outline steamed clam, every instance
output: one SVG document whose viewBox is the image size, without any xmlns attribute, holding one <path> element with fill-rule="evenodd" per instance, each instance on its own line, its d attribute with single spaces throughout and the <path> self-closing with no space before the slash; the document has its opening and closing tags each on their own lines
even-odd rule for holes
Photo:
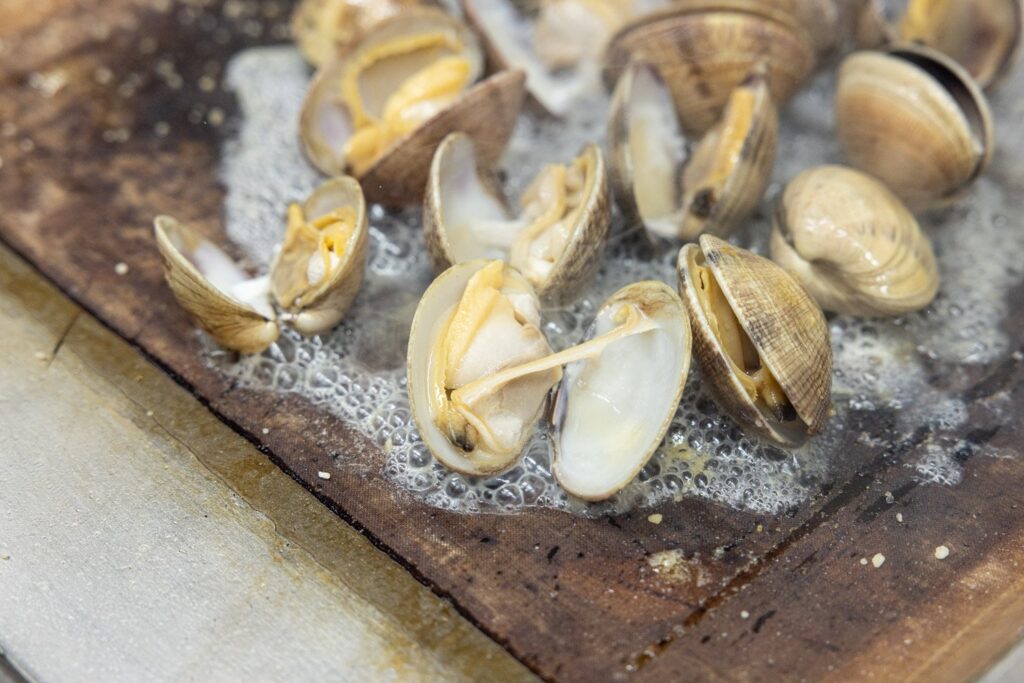
<svg viewBox="0 0 1024 683">
<path fill-rule="evenodd" d="M 318 169 L 331 176 L 348 169 L 361 182 L 369 200 L 391 205 L 404 205 L 421 200 L 433 151 L 448 133 L 461 129 L 475 140 L 482 154 L 491 164 L 500 156 L 514 127 L 524 93 L 524 74 L 506 70 L 475 84 L 483 70 L 483 57 L 474 34 L 462 23 L 439 10 L 422 8 L 407 10 L 374 26 L 349 52 L 324 64 L 318 71 L 307 92 L 300 118 L 300 135 L 306 155 Z"/>
<path fill-rule="evenodd" d="M 553 353 L 540 327 L 539 302 L 528 283 L 515 269 L 501 261 L 479 260 L 458 264 L 441 274 L 424 293 L 413 320 L 408 353 L 408 383 L 413 413 L 424 442 L 437 459 L 452 470 L 473 475 L 491 474 L 509 468 L 517 459 L 541 418 L 550 390 L 564 378 L 557 398 L 555 432 L 555 474 L 567 492 L 594 501 L 611 496 L 631 480 L 660 443 L 678 404 L 689 364 L 690 331 L 679 297 L 663 283 L 647 282 L 631 285 L 614 294 L 599 310 L 589 339 L 565 351 Z"/>
<path fill-rule="evenodd" d="M 858 52 L 846 58 L 840 69 L 836 97 L 836 126 L 839 139 L 852 165 L 882 180 L 913 210 L 945 205 L 958 199 L 987 167 L 994 147 L 992 124 L 987 101 L 972 79 L 961 67 L 944 55 L 928 48 L 905 45 L 881 51 Z"/>
<path fill-rule="evenodd" d="M 679 287 L 691 319 L 697 356 L 712 389 L 724 409 L 737 420 L 768 439 L 792 447 L 822 430 L 830 411 L 832 356 L 829 331 L 820 308 L 791 276 L 776 263 L 710 235 L 703 235 L 697 244 L 689 243 L 680 250 L 678 262 Z"/>
<path fill-rule="evenodd" d="M 634 17 L 648 11 L 668 5 L 671 0 L 461 0 L 467 19 L 482 35 L 495 62 L 502 67 L 523 69 L 527 75 L 527 89 L 545 110 L 556 115 L 565 115 L 581 96 L 600 89 L 600 58 L 606 43 L 614 31 Z"/>
<path fill-rule="evenodd" d="M 862 47 L 871 48 L 878 47 L 886 43 L 909 42 L 925 45 L 941 51 L 961 64 L 983 88 L 997 81 L 1009 71 L 1019 53 L 1024 12 L 1021 0 L 909 0 L 899 15 L 890 21 L 880 0 L 866 0 L 861 7 L 857 19 L 857 40 Z"/>
<path fill-rule="evenodd" d="M 781 107 L 811 73 L 816 61 L 815 48 L 808 33 L 792 14 L 772 4 L 755 0 L 678 0 L 669 9 L 640 17 L 618 31 L 611 40 L 605 55 L 605 82 L 610 88 L 633 61 L 654 65 L 673 98 L 682 128 L 690 135 L 700 135 L 717 123 L 732 93 L 758 63 L 765 62 L 767 66 L 766 78 L 773 98 Z"/>
<path fill-rule="evenodd" d="M 669 92 L 652 66 L 636 62 L 618 79 L 609 124 L 610 167 L 613 189 L 627 217 L 640 222 L 648 233 L 662 238 L 691 239 L 704 232 L 722 235 L 730 234 L 756 208 L 771 177 L 775 157 L 778 121 L 762 67 L 756 69 L 732 91 L 719 121 L 691 146 L 689 136 L 681 130 Z"/>
<path fill-rule="evenodd" d="M 251 278 L 226 253 L 195 230 L 168 216 L 157 216 L 153 227 L 168 283 L 181 306 L 223 346 L 244 353 L 258 353 L 278 339 L 282 322 L 307 335 L 323 333 L 336 325 L 348 310 L 362 283 L 365 266 L 368 228 L 363 197 L 358 183 L 350 177 L 340 177 L 323 182 L 303 204 L 290 206 L 285 241 L 267 276 Z M 282 313 L 277 314 L 270 297 L 275 300 Z"/>
<path fill-rule="evenodd" d="M 589 144 L 569 164 L 548 164 L 538 175 L 522 195 L 518 215 L 511 216 L 495 180 L 476 153 L 472 140 L 463 133 L 453 133 L 438 148 L 432 163 L 424 203 L 423 219 L 426 242 L 436 269 L 443 270 L 453 264 L 483 258 L 504 258 L 525 277 L 544 300 L 563 300 L 575 292 L 597 269 L 607 238 L 610 221 L 609 193 L 602 153 L 596 145 Z"/>
<path fill-rule="evenodd" d="M 347 50 L 375 25 L 409 7 L 423 4 L 423 0 L 302 0 L 293 12 L 291 20 L 291 34 L 306 61 L 315 66 L 319 66 Z"/>
<path fill-rule="evenodd" d="M 771 257 L 798 280 L 825 310 L 857 316 L 889 316 L 905 314 L 926 307 L 935 296 L 939 283 L 938 271 L 930 243 L 913 216 L 887 188 L 876 180 L 855 170 L 837 166 L 822 166 L 801 173 L 788 183 L 776 207 L 771 238 Z"/>
</svg>

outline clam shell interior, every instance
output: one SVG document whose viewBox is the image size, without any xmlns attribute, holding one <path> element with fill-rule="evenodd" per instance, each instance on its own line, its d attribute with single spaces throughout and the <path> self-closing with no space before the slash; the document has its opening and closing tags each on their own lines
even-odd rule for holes
<svg viewBox="0 0 1024 683">
<path fill-rule="evenodd" d="M 627 286 L 612 296 L 599 310 L 588 335 L 590 339 L 610 332 L 617 326 L 616 318 L 625 306 L 636 306 L 657 325 L 654 329 L 617 340 L 596 357 L 566 364 L 555 407 L 555 446 L 554 473 L 564 490 L 588 501 L 605 499 L 617 492 L 634 478 L 660 444 L 678 406 L 689 369 L 691 340 L 689 323 L 679 296 L 662 282 L 646 281 Z"/>
</svg>

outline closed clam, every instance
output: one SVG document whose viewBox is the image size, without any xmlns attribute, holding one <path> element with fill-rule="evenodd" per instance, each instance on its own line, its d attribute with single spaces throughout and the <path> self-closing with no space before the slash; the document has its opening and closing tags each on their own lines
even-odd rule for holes
<svg viewBox="0 0 1024 683">
<path fill-rule="evenodd" d="M 601 57 L 605 44 L 615 30 L 642 12 L 667 5 L 671 0 L 461 0 L 467 19 L 481 34 L 495 63 L 504 68 L 522 69 L 527 75 L 527 90 L 545 110 L 556 115 L 565 115 L 581 96 L 600 89 Z"/>
<path fill-rule="evenodd" d="M 758 65 L 731 93 L 719 121 L 700 138 L 691 137 L 681 129 L 670 94 L 654 68 L 644 63 L 635 63 L 618 79 L 609 123 L 610 173 L 615 195 L 628 218 L 640 222 L 651 236 L 674 239 L 692 239 L 704 232 L 727 236 L 755 210 L 770 180 L 775 157 L 778 121 L 762 66 Z"/>
<path fill-rule="evenodd" d="M 610 221 L 609 191 L 603 156 L 597 145 L 586 145 L 577 158 L 566 164 L 550 164 L 542 170 L 522 195 L 518 214 L 512 217 L 495 179 L 476 151 L 472 139 L 461 133 L 454 133 L 444 140 L 435 153 L 425 194 L 423 220 L 426 243 L 438 272 L 453 264 L 483 258 L 503 258 L 519 271 L 545 300 L 563 301 L 577 291 L 596 270 L 607 240 Z"/>
<path fill-rule="evenodd" d="M 290 206 L 285 241 L 267 276 L 252 278 L 218 246 L 191 228 L 168 216 L 157 216 L 154 225 L 156 241 L 162 257 L 166 279 L 180 305 L 223 346 L 244 353 L 258 353 L 279 337 L 281 324 L 287 324 L 306 336 L 326 332 L 341 320 L 361 286 L 365 267 L 367 240 L 367 223 L 364 201 L 358 183 L 350 177 L 341 177 L 329 180 L 316 189 L 303 204 Z M 272 304 L 272 296 L 282 311 L 279 315 Z"/>
<path fill-rule="evenodd" d="M 306 61 L 315 66 L 319 66 L 347 50 L 375 25 L 409 7 L 423 4 L 423 0 L 302 0 L 293 12 L 291 20 L 291 34 Z"/>
<path fill-rule="evenodd" d="M 610 497 L 632 479 L 660 443 L 678 404 L 690 360 L 690 330 L 679 297 L 663 283 L 648 282 L 627 286 L 611 297 L 599 310 L 589 339 L 565 351 L 553 353 L 541 329 L 537 298 L 526 279 L 502 261 L 479 260 L 457 264 L 440 275 L 423 295 L 413 320 L 408 353 L 408 383 L 412 410 L 423 441 L 439 461 L 454 471 L 475 475 L 495 473 L 514 465 L 541 418 L 550 390 L 563 379 L 555 408 L 554 473 L 567 491 L 589 501 Z"/>
<path fill-rule="evenodd" d="M 434 150 L 447 134 L 460 129 L 475 140 L 484 158 L 493 163 L 501 154 L 514 127 L 524 94 L 524 74 L 506 70 L 475 84 L 483 69 L 483 58 L 475 36 L 464 24 L 437 9 L 409 9 L 376 25 L 349 52 L 322 65 L 309 87 L 300 116 L 300 136 L 309 161 L 328 176 L 348 170 L 361 182 L 369 200 L 390 205 L 404 205 L 420 201 Z"/>
<path fill-rule="evenodd" d="M 828 327 L 820 308 L 794 278 L 773 262 L 710 235 L 703 235 L 697 244 L 689 243 L 680 250 L 678 261 L 679 288 L 690 316 L 696 353 L 711 388 L 723 408 L 736 420 L 767 438 L 787 446 L 797 446 L 808 437 L 821 431 L 830 413 L 832 354 Z"/>
<path fill-rule="evenodd" d="M 939 276 L 931 245 L 913 216 L 893 193 L 875 179 L 855 170 L 838 166 L 823 166 L 802 172 L 788 183 L 776 207 L 771 238 L 771 258 L 795 277 L 825 310 L 857 316 L 895 316 L 921 309 L 931 302 L 938 290 Z"/>
<path fill-rule="evenodd" d="M 948 57 L 928 48 L 905 45 L 881 51 L 858 52 L 846 58 L 840 69 L 836 98 L 836 126 L 839 139 L 852 165 L 882 180 L 913 210 L 945 205 L 958 199 L 988 166 L 994 145 L 991 117 L 986 99 L 969 75 Z"/>
<path fill-rule="evenodd" d="M 1010 70 L 1019 54 L 1024 13 L 1021 0 L 909 0 L 899 15 L 889 18 L 880 0 L 865 0 L 857 16 L 857 41 L 864 48 L 874 48 L 889 43 L 910 42 L 929 46 L 944 53 L 961 64 L 981 86 L 986 88 L 999 80 Z"/>
<path fill-rule="evenodd" d="M 669 9 L 640 17 L 619 30 L 611 40 L 605 55 L 605 82 L 611 88 L 633 61 L 654 65 L 673 98 L 682 128 L 690 135 L 703 134 L 718 121 L 732 93 L 759 62 L 767 64 L 766 78 L 773 98 L 781 107 L 811 73 L 816 61 L 815 48 L 806 30 L 791 14 L 768 3 L 751 0 L 679 0 Z"/>
</svg>

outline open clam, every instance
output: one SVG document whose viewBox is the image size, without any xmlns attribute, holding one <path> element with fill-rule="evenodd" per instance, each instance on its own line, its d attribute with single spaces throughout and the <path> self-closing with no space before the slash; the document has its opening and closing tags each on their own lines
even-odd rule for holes
<svg viewBox="0 0 1024 683">
<path fill-rule="evenodd" d="M 632 18 L 646 11 L 668 5 L 671 0 L 462 0 L 466 18 L 482 35 L 493 61 L 501 67 L 522 69 L 527 75 L 527 90 L 547 112 L 563 116 L 581 96 L 600 89 L 601 56 L 606 43 L 614 31 Z"/>
<path fill-rule="evenodd" d="M 289 207 L 288 225 L 284 243 L 267 276 L 251 278 L 226 253 L 195 230 L 168 216 L 157 216 L 153 227 L 168 283 L 180 305 L 223 346 L 244 353 L 258 353 L 278 339 L 282 322 L 307 335 L 324 333 L 341 320 L 361 286 L 365 266 L 367 239 L 367 223 L 364 201 L 358 184 L 353 178 L 341 177 L 324 182 L 303 204 Z M 271 301 L 271 295 L 283 311 L 277 314 Z"/>
<path fill-rule="evenodd" d="M 460 129 L 474 139 L 482 156 L 492 163 L 501 155 L 515 124 L 524 94 L 524 73 L 506 70 L 475 84 L 483 69 L 483 57 L 474 34 L 462 23 L 437 9 L 409 9 L 376 25 L 345 55 L 329 61 L 319 69 L 308 90 L 300 117 L 300 136 L 307 156 L 320 171 L 333 176 L 348 169 L 362 184 L 369 200 L 390 205 L 413 204 L 421 199 L 434 149 L 447 134 Z"/>
<path fill-rule="evenodd" d="M 767 79 L 773 99 L 782 106 L 811 73 L 816 61 L 815 48 L 807 32 L 791 13 L 767 3 L 754 0 L 679 0 L 669 9 L 640 17 L 619 30 L 611 40 L 605 55 L 605 83 L 611 88 L 632 62 L 639 62 L 654 65 L 673 98 L 682 128 L 690 135 L 700 135 L 717 123 L 732 93 L 759 62 L 767 64 Z"/>
<path fill-rule="evenodd" d="M 661 238 L 692 239 L 704 232 L 722 235 L 730 233 L 755 210 L 770 180 L 775 157 L 778 120 L 762 68 L 757 67 L 731 93 L 719 121 L 696 141 L 681 130 L 670 94 L 653 67 L 643 63 L 635 63 L 618 79 L 609 123 L 610 171 L 613 189 L 621 207 L 630 219 L 640 221 L 648 233 Z"/>
<path fill-rule="evenodd" d="M 517 459 L 541 418 L 550 391 L 564 376 L 571 379 L 559 389 L 555 429 L 555 474 L 568 492 L 595 501 L 612 495 L 632 479 L 660 443 L 678 404 L 689 366 L 690 332 L 682 304 L 675 292 L 662 283 L 646 282 L 625 287 L 610 298 L 599 311 L 589 339 L 565 351 L 553 353 L 540 328 L 538 300 L 528 282 L 515 269 L 501 261 L 478 260 L 455 265 L 440 275 L 425 292 L 414 317 L 408 351 L 408 384 L 414 417 L 425 445 L 448 468 L 471 475 L 491 474 L 510 467 Z"/>
<path fill-rule="evenodd" d="M 496 181 L 475 150 L 473 141 L 463 133 L 454 133 L 444 140 L 435 153 L 425 194 L 423 219 L 426 243 L 438 272 L 453 264 L 481 258 L 504 258 L 526 278 L 544 300 L 561 301 L 577 291 L 596 270 L 606 243 L 610 221 L 609 192 L 602 152 L 596 145 L 589 144 L 568 164 L 552 164 L 545 167 L 522 195 L 518 216 L 511 216 Z"/>
<path fill-rule="evenodd" d="M 688 375 L 691 352 L 691 330 L 683 304 L 676 293 L 662 282 L 646 281 L 626 286 L 610 297 L 598 311 L 587 341 L 566 353 L 580 357 L 565 365 L 554 408 L 553 473 L 565 491 L 585 500 L 603 500 L 617 493 L 635 477 L 659 446 L 674 417 Z M 579 352 L 587 345 L 618 335 L 607 353 Z"/>
<path fill-rule="evenodd" d="M 794 278 L 774 262 L 709 235 L 703 235 L 698 244 L 689 243 L 680 250 L 678 262 L 679 288 L 691 319 L 696 352 L 708 381 L 720 404 L 733 418 L 767 438 L 787 446 L 797 445 L 823 428 L 830 411 L 832 354 L 828 327 L 820 308 Z"/>
<path fill-rule="evenodd" d="M 958 199 L 987 167 L 994 148 L 992 123 L 987 101 L 971 77 L 955 62 L 932 49 L 909 44 L 880 51 L 857 52 L 846 58 L 840 68 L 836 97 L 836 126 L 839 139 L 852 165 L 882 180 L 913 210 L 945 205 Z"/>
<path fill-rule="evenodd" d="M 893 193 L 875 179 L 855 170 L 838 166 L 823 166 L 802 172 L 788 183 L 776 207 L 771 238 L 771 258 L 794 275 L 823 309 L 858 316 L 885 316 L 900 315 L 921 309 L 930 303 L 938 290 L 939 276 L 931 245 L 913 216 Z"/>
<path fill-rule="evenodd" d="M 375 25 L 409 7 L 423 4 L 423 0 L 302 0 L 293 12 L 291 22 L 291 34 L 306 61 L 315 66 L 319 66 L 347 50 Z"/>
<path fill-rule="evenodd" d="M 899 16 L 888 17 L 881 0 L 866 0 L 861 6 L 857 19 L 857 41 L 863 48 L 876 48 L 887 43 L 910 42 L 925 45 L 941 51 L 961 64 L 981 86 L 986 88 L 999 80 L 1009 71 L 1019 54 L 1024 13 L 1021 0 L 908 0 Z"/>
</svg>

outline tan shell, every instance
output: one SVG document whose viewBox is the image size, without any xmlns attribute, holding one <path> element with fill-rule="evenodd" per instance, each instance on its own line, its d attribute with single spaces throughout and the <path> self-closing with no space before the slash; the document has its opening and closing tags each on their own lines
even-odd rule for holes
<svg viewBox="0 0 1024 683">
<path fill-rule="evenodd" d="M 775 157 L 778 129 L 778 119 L 761 63 L 736 87 L 750 92 L 750 126 L 743 138 L 737 155 L 731 158 L 731 168 L 724 178 L 710 178 L 707 155 L 719 144 L 728 108 L 719 122 L 701 138 L 691 139 L 672 125 L 676 115 L 666 89 L 653 66 L 634 62 L 620 77 L 614 93 L 608 130 L 608 145 L 611 150 L 610 177 L 616 198 L 628 219 L 641 223 L 650 235 L 663 238 L 694 239 L 703 232 L 725 236 L 733 232 L 757 207 L 771 178 Z M 658 148 L 676 156 L 671 178 L 662 178 L 661 182 L 670 184 L 676 195 L 672 212 L 663 216 L 644 216 L 637 192 L 641 182 L 650 187 L 656 169 L 635 159 L 630 140 L 632 103 L 643 96 L 649 104 L 663 110 L 660 117 L 670 124 L 664 142 Z"/>
<path fill-rule="evenodd" d="M 938 290 L 939 276 L 931 245 L 913 216 L 892 192 L 875 179 L 855 170 L 838 166 L 822 166 L 802 172 L 788 183 L 776 207 L 771 238 L 771 258 L 793 275 L 825 310 L 857 316 L 896 316 L 921 309 L 931 302 Z"/>
<path fill-rule="evenodd" d="M 948 204 L 959 198 L 989 164 L 994 145 L 991 117 L 986 99 L 969 75 L 951 59 L 929 48 L 905 45 L 881 51 L 865 51 L 848 56 L 840 68 L 836 98 L 836 126 L 839 139 L 852 165 L 882 179 L 913 211 Z"/>
<path fill-rule="evenodd" d="M 605 56 L 605 82 L 610 88 L 632 61 L 654 64 L 672 93 L 683 129 L 691 135 L 703 134 L 717 121 L 731 92 L 750 72 L 757 63 L 764 61 L 768 66 L 767 78 L 773 98 L 781 105 L 797 90 L 815 67 L 815 50 L 805 30 L 788 14 L 757 0 L 679 0 L 671 9 L 641 17 L 623 28 L 612 38 Z"/>
<path fill-rule="evenodd" d="M 471 174 L 479 183 L 478 191 L 489 194 L 495 205 L 505 207 L 505 201 L 496 178 L 490 171 L 491 165 L 465 133 L 452 133 L 438 147 L 431 165 L 429 180 L 424 197 L 423 225 L 426 244 L 436 270 L 441 271 L 456 263 L 481 258 L 507 258 L 507 254 L 494 253 L 458 246 L 450 232 L 455 228 L 445 219 L 446 203 L 470 192 L 446 192 L 446 182 L 450 173 Z M 545 282 L 533 284 L 539 297 L 550 303 L 560 303 L 572 298 L 596 272 L 607 241 L 610 222 L 609 188 L 603 155 L 599 147 L 590 143 L 581 152 L 581 156 L 589 156 L 593 161 L 594 174 L 591 190 L 573 230 L 573 236 Z M 472 168 L 450 170 L 457 164 L 468 165 L 475 160 Z"/>
<path fill-rule="evenodd" d="M 448 133 L 461 129 L 473 138 L 490 161 L 496 161 L 503 151 L 514 128 L 524 95 L 524 74 L 506 70 L 472 86 L 453 103 L 398 140 L 358 178 L 368 201 L 394 206 L 414 204 L 421 200 L 433 151 Z M 306 95 L 300 116 L 300 137 L 306 156 L 325 175 L 337 175 L 345 171 L 344 143 L 353 132 L 346 106 L 334 96 L 346 61 L 363 50 L 401 35 L 418 33 L 430 29 L 450 31 L 459 35 L 472 68 L 473 80 L 482 70 L 483 57 L 475 38 L 465 25 L 440 11 L 425 9 L 408 10 L 379 24 L 363 38 L 349 55 L 332 60 L 318 70 Z M 386 92 L 379 92 L 378 97 L 385 98 Z"/>
<path fill-rule="evenodd" d="M 658 322 L 658 329 L 619 341 L 604 354 L 595 359 L 570 363 L 565 368 L 554 407 L 553 472 L 563 489 L 580 499 L 595 501 L 611 497 L 633 480 L 660 445 L 675 415 L 689 372 L 692 337 L 686 311 L 678 295 L 666 284 L 656 281 L 644 281 L 625 286 L 610 297 L 597 312 L 595 324 L 588 337 L 605 333 L 613 326 L 611 318 L 623 304 L 635 305 L 648 318 Z M 595 394 L 601 398 L 587 402 Z"/>
<path fill-rule="evenodd" d="M 961 64 L 982 88 L 987 88 L 1000 80 L 1010 71 L 1019 55 L 1024 13 L 1021 0 L 911 0 L 901 16 L 891 22 L 887 21 L 881 0 L 864 0 L 856 17 L 856 41 L 863 48 L 877 48 L 887 43 L 910 42 L 926 45 L 944 53 Z"/>
<path fill-rule="evenodd" d="M 422 4 L 424 0 L 302 0 L 294 10 L 291 20 L 291 34 L 306 61 L 315 66 L 319 66 L 349 49 L 378 23 L 395 15 L 407 8 Z"/>
<path fill-rule="evenodd" d="M 711 387 L 721 405 L 732 417 L 765 437 L 784 445 L 793 446 L 822 429 L 830 412 L 832 357 L 829 330 L 820 308 L 800 285 L 778 265 L 764 258 L 709 235 L 703 235 L 698 244 L 687 244 L 680 250 L 678 266 L 680 292 L 689 312 L 698 359 Z M 799 419 L 783 423 L 757 407 L 741 384 L 701 305 L 691 269 L 691 260 L 710 268 L 739 324 L 756 349 L 761 360 L 778 382 Z"/>
<path fill-rule="evenodd" d="M 296 301 L 285 301 L 282 292 L 287 271 L 297 268 L 306 269 L 310 252 L 290 254 L 282 248 L 271 267 L 271 287 L 278 305 L 287 313 L 281 318 L 303 335 L 313 335 L 326 332 L 339 323 L 351 305 L 362 285 L 366 265 L 368 240 L 368 223 L 364 197 L 358 182 L 349 176 L 342 176 L 325 181 L 303 202 L 303 211 L 307 217 L 312 218 L 323 215 L 337 208 L 348 206 L 355 207 L 356 224 L 345 250 L 343 260 L 334 268 L 330 277 Z"/>
<path fill-rule="evenodd" d="M 422 441 L 440 462 L 453 471 L 475 476 L 493 474 L 508 468 L 518 459 L 520 452 L 505 456 L 475 449 L 470 456 L 460 448 L 451 443 L 434 422 L 431 410 L 431 392 L 430 371 L 431 353 L 446 328 L 446 322 L 463 293 L 471 277 L 491 261 L 481 259 L 455 265 L 438 276 L 425 291 L 417 307 L 411 326 L 407 354 L 407 376 L 410 405 Z M 514 279 L 524 291 L 531 291 L 528 282 L 511 267 L 505 266 L 505 277 Z M 530 435 L 529 430 L 523 436 L 519 451 L 525 446 Z M 539 410 L 533 424 L 542 418 Z"/>
<path fill-rule="evenodd" d="M 169 216 L 161 215 L 154 220 L 154 231 L 164 268 L 165 277 L 176 299 L 195 321 L 223 346 L 244 353 L 258 353 L 276 341 L 280 333 L 276 320 L 213 285 L 190 258 L 201 247 L 227 261 L 231 258 L 198 232 Z"/>
</svg>

